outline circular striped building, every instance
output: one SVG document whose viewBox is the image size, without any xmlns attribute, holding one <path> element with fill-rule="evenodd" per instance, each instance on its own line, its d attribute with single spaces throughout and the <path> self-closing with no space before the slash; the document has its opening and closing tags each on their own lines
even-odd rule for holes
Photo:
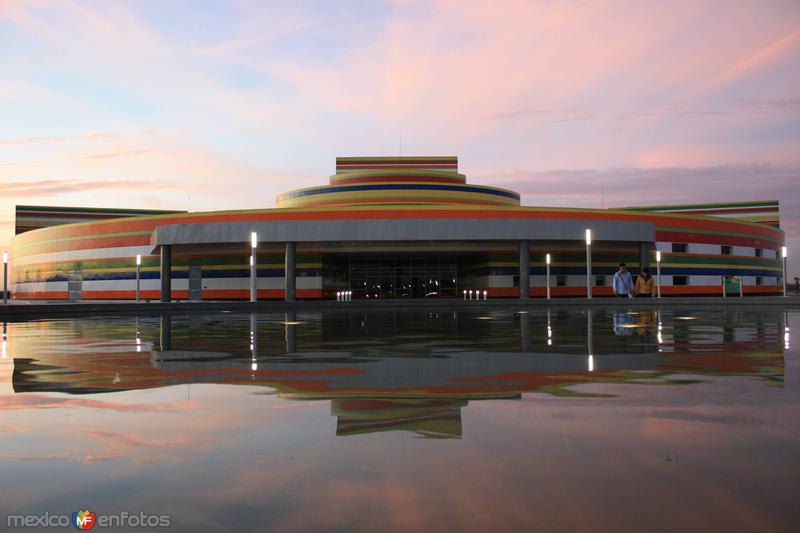
<svg viewBox="0 0 800 533">
<path fill-rule="evenodd" d="M 341 291 L 351 291 L 353 299 L 422 298 L 460 298 L 470 289 L 490 298 L 545 297 L 548 279 L 551 296 L 611 296 L 611 279 L 619 262 L 625 261 L 634 275 L 647 266 L 656 275 L 656 256 L 660 256 L 662 295 L 722 295 L 724 278 L 734 276 L 743 282 L 743 294 L 776 294 L 782 291 L 782 262 L 779 252 L 784 243 L 777 201 L 606 209 L 547 208 L 521 206 L 518 192 L 471 184 L 458 171 L 457 157 L 338 157 L 335 172 L 326 185 L 281 193 L 274 209 L 198 213 L 17 206 L 16 232 L 11 251 L 12 295 L 18 299 L 78 300 L 83 299 L 133 299 L 136 295 L 136 255 L 140 255 L 140 294 L 143 299 L 187 300 L 249 299 L 254 278 L 258 299 L 332 299 Z M 253 279 L 250 263 L 252 232 L 258 235 Z M 586 229 L 592 236 L 587 263 Z"/>
</svg>

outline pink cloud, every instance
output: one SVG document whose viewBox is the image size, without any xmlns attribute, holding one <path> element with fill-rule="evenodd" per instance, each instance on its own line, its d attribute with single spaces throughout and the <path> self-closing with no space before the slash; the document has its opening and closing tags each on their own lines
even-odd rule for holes
<svg viewBox="0 0 800 533">
<path fill-rule="evenodd" d="M 123 412 L 160 412 L 177 410 L 183 410 L 187 408 L 187 402 L 175 403 L 154 403 L 150 404 L 142 403 L 126 403 L 93 399 L 56 396 L 52 396 L 44 394 L 26 394 L 22 395 L 0 395 L 0 410 L 52 409 L 61 408 L 83 408 L 100 409 Z"/>
</svg>

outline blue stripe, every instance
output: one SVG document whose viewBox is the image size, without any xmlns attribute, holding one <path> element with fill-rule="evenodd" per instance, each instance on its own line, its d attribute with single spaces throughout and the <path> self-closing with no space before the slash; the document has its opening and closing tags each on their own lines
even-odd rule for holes
<svg viewBox="0 0 800 533">
<path fill-rule="evenodd" d="M 519 194 L 509 191 L 486 189 L 479 187 L 448 185 L 424 184 L 375 184 L 369 185 L 334 186 L 313 190 L 303 190 L 285 193 L 279 196 L 280 200 L 290 199 L 299 197 L 340 192 L 364 191 L 375 190 L 438 190 L 489 194 L 506 197 L 516 200 L 520 199 Z"/>
</svg>

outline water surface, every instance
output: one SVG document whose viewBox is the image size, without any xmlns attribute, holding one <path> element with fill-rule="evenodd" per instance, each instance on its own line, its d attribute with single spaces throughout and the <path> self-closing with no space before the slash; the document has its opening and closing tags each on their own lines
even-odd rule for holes
<svg viewBox="0 0 800 533">
<path fill-rule="evenodd" d="M 98 513 L 169 514 L 173 531 L 408 531 L 532 531 L 797 531 L 799 519 L 795 496 L 800 486 L 800 394 L 797 353 L 790 334 L 800 326 L 799 313 L 780 309 L 737 308 L 520 310 L 504 309 L 465 311 L 300 312 L 288 314 L 236 314 L 85 317 L 7 323 L 0 370 L 0 530 L 9 514 L 70 513 L 87 507 Z"/>
</svg>

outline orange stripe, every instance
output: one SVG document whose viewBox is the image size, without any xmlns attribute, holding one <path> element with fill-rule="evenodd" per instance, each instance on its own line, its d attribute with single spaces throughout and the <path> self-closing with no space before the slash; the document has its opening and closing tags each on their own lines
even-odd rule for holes
<svg viewBox="0 0 800 533">
<path fill-rule="evenodd" d="M 42 292 L 12 292 L 12 298 L 22 300 L 29 299 L 39 299 L 60 300 L 64 300 L 68 299 L 68 291 L 46 291 Z"/>
</svg>

